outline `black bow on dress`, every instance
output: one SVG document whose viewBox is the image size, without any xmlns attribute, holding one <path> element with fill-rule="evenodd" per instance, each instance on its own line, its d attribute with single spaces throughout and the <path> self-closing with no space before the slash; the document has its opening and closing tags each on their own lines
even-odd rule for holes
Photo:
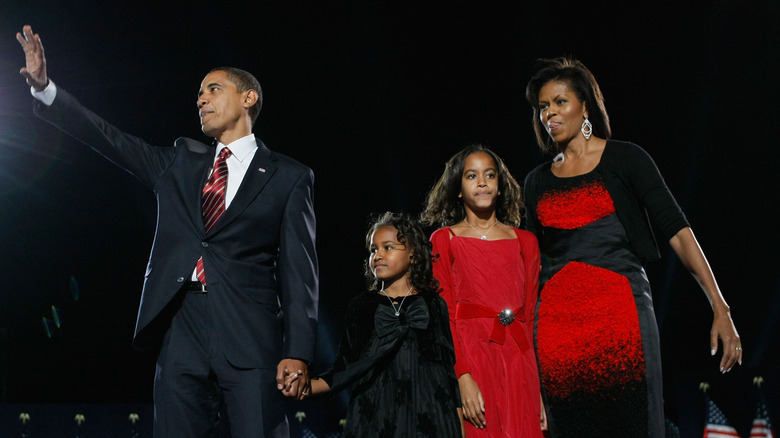
<svg viewBox="0 0 780 438">
<path fill-rule="evenodd" d="M 429 320 L 429 315 L 427 307 L 423 299 L 414 299 L 409 301 L 406 307 L 401 309 L 399 316 L 395 316 L 395 309 L 384 305 L 378 305 L 375 317 L 375 329 L 378 337 L 383 338 L 396 331 L 399 338 L 405 335 L 409 328 L 425 330 L 428 326 Z"/>
</svg>

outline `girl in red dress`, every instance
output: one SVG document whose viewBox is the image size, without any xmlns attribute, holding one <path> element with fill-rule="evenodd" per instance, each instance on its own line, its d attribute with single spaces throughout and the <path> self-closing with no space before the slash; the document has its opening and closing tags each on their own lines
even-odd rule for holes
<svg viewBox="0 0 780 438">
<path fill-rule="evenodd" d="M 496 154 L 484 146 L 476 145 L 465 148 L 449 160 L 441 177 L 429 194 L 426 208 L 421 217 L 424 223 L 443 227 L 432 233 L 434 261 L 433 272 L 441 287 L 441 295 L 447 302 L 456 358 L 455 369 L 461 393 L 465 435 L 469 437 L 541 437 L 546 421 L 541 407 L 539 378 L 533 340 L 534 313 L 537 301 L 540 258 L 537 241 L 533 234 L 517 228 L 520 224 L 521 194 L 519 185 Z"/>
</svg>

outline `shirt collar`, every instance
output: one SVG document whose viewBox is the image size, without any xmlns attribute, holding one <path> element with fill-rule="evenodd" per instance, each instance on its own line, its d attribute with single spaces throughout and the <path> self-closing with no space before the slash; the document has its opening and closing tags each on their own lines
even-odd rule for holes
<svg viewBox="0 0 780 438">
<path fill-rule="evenodd" d="M 234 141 L 227 145 L 218 142 L 216 150 L 216 154 L 218 155 L 224 147 L 229 147 L 233 157 L 237 159 L 241 162 L 252 152 L 257 149 L 257 145 L 255 137 L 253 133 Z"/>
</svg>

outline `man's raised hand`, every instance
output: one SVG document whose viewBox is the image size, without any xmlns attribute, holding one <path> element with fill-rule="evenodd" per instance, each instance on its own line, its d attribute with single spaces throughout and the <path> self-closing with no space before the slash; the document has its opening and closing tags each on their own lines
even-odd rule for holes
<svg viewBox="0 0 780 438">
<path fill-rule="evenodd" d="M 38 91 L 42 91 L 48 84 L 48 81 L 44 51 L 39 35 L 32 32 L 31 26 L 25 25 L 21 33 L 17 32 L 16 37 L 23 49 L 25 53 L 26 66 L 21 68 L 20 73 L 25 77 L 28 84 Z"/>
</svg>

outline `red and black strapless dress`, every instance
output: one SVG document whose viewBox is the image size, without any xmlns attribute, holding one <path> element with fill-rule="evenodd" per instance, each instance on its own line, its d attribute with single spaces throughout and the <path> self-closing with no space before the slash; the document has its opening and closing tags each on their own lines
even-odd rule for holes
<svg viewBox="0 0 780 438">
<path fill-rule="evenodd" d="M 539 233 L 543 267 L 540 283 L 543 282 L 537 314 L 536 338 L 542 383 L 553 437 L 662 437 L 664 433 L 660 347 L 649 283 L 640 261 L 630 248 L 625 231 L 615 212 L 615 208 L 598 167 L 590 173 L 570 178 L 558 178 L 549 170 L 542 173 L 537 192 L 537 214 L 541 229 Z"/>
</svg>

